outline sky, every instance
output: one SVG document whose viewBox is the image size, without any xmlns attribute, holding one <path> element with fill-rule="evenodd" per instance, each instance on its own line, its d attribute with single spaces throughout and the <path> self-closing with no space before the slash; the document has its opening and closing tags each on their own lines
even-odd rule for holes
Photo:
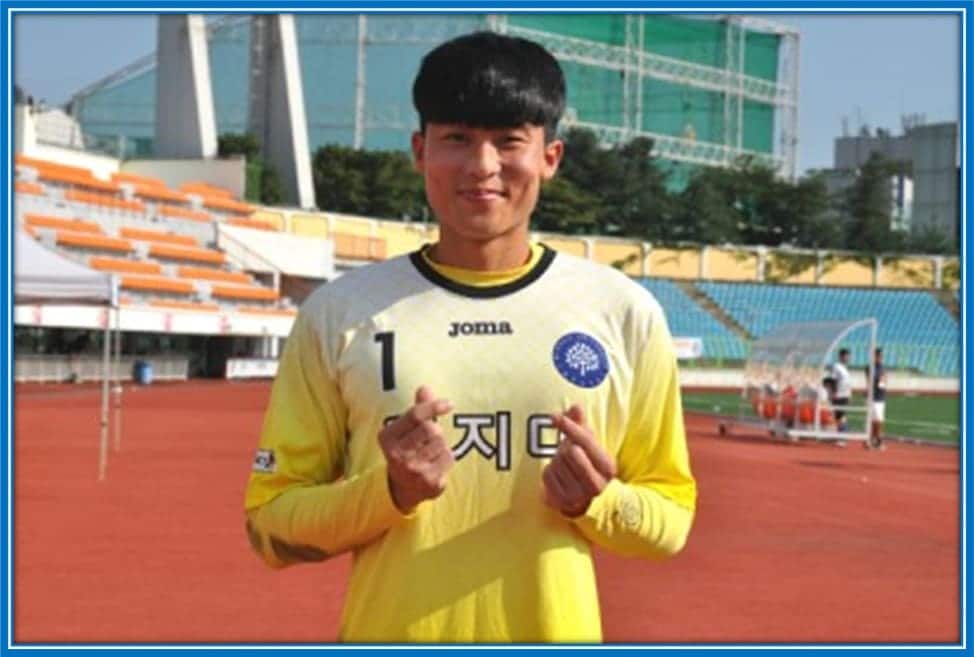
<svg viewBox="0 0 974 657">
<path fill-rule="evenodd" d="M 901 117 L 905 114 L 924 114 L 928 123 L 958 120 L 960 113 L 960 20 L 957 15 L 929 14 L 788 14 L 762 16 L 800 30 L 799 136 L 798 151 L 799 172 L 831 166 L 834 139 L 842 134 L 844 122 L 850 134 L 857 133 L 860 126 L 881 127 L 899 135 L 902 130 Z M 73 93 L 155 50 L 155 18 L 150 15 L 47 15 L 17 16 L 14 23 L 14 81 L 30 95 L 56 105 L 67 101 Z"/>
</svg>

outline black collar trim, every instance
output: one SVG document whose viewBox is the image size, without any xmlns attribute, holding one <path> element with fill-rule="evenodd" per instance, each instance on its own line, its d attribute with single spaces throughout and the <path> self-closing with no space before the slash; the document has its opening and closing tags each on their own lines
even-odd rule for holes
<svg viewBox="0 0 974 657">
<path fill-rule="evenodd" d="M 454 293 L 474 298 L 495 298 L 508 295 L 518 291 L 528 286 L 540 278 L 550 266 L 556 257 L 556 252 L 542 243 L 543 252 L 537 264 L 529 271 L 520 278 L 502 285 L 482 287 L 467 285 L 448 278 L 436 271 L 424 258 L 422 254 L 423 248 L 408 255 L 411 261 L 421 275 L 431 282 Z"/>
</svg>

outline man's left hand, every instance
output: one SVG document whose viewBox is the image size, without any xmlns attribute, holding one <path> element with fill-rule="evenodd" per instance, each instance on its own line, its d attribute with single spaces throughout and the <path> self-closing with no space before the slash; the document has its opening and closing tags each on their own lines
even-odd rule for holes
<svg viewBox="0 0 974 657">
<path fill-rule="evenodd" d="M 616 474 L 616 467 L 613 458 L 602 448 L 587 425 L 582 407 L 574 403 L 565 413 L 552 416 L 553 424 L 563 436 L 556 454 L 543 471 L 544 497 L 547 504 L 569 517 L 578 517 L 586 512 L 592 500 L 601 493 Z"/>
</svg>

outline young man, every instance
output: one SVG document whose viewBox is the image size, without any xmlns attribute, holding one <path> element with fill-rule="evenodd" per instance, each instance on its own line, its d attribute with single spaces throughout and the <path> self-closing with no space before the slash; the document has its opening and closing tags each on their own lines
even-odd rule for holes
<svg viewBox="0 0 974 657">
<path fill-rule="evenodd" d="M 645 290 L 618 272 L 529 243 L 529 221 L 542 184 L 556 174 L 564 147 L 553 136 L 564 106 L 564 78 L 556 61 L 539 45 L 520 39 L 479 32 L 445 43 L 426 56 L 414 84 L 414 99 L 422 124 L 411 145 L 440 229 L 438 242 L 415 253 L 351 272 L 317 291 L 302 307 L 282 357 L 245 500 L 252 546 L 272 566 L 319 560 L 349 550 L 355 555 L 342 621 L 341 640 L 352 642 L 469 642 L 600 641 L 602 628 L 591 552 L 593 543 L 620 554 L 656 559 L 677 553 L 686 541 L 695 508 L 696 489 L 688 461 L 674 351 L 662 309 Z"/>
<path fill-rule="evenodd" d="M 849 349 L 841 348 L 838 353 L 838 361 L 832 365 L 832 377 L 835 382 L 835 389 L 832 401 L 835 411 L 835 417 L 838 431 L 842 432 L 847 431 L 848 427 L 846 413 L 843 408 L 848 406 L 852 392 L 851 376 L 848 370 L 848 365 L 851 354 Z"/>
<path fill-rule="evenodd" d="M 872 399 L 870 435 L 868 446 L 874 449 L 885 449 L 882 436 L 882 428 L 885 416 L 886 373 L 883 363 L 883 353 L 881 348 L 875 348 L 872 366 L 866 368 L 866 379 L 872 387 Z"/>
</svg>

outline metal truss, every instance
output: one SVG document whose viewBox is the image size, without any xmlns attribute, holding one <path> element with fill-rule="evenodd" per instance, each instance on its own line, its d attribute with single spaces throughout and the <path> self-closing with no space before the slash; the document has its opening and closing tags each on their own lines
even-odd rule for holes
<svg viewBox="0 0 974 657">
<path fill-rule="evenodd" d="M 589 122 L 585 126 L 595 131 L 604 142 L 611 143 L 638 135 L 650 136 L 656 141 L 658 154 L 676 160 L 712 166 L 727 165 L 742 156 L 752 157 L 771 166 L 783 177 L 794 179 L 797 167 L 798 47 L 798 32 L 762 20 L 739 16 L 721 17 L 726 24 L 725 67 L 713 67 L 648 52 L 644 49 L 644 18 L 638 15 L 626 16 L 625 46 L 612 45 L 514 25 L 501 16 L 488 16 L 487 26 L 499 32 L 524 37 L 540 43 L 562 60 L 620 72 L 622 76 L 622 128 Z M 708 143 L 643 131 L 642 81 L 645 77 L 721 94 L 724 100 L 723 117 L 724 123 L 723 138 L 720 143 Z M 745 41 L 748 31 L 771 32 L 781 37 L 782 43 L 777 83 L 745 74 Z M 774 155 L 743 149 L 744 100 L 773 106 L 776 111 L 775 123 L 778 143 Z"/>
<path fill-rule="evenodd" d="M 712 167 L 726 167 L 732 165 L 741 158 L 749 158 L 781 174 L 786 164 L 783 158 L 766 153 L 731 147 L 718 143 L 699 141 L 646 131 L 639 131 L 626 128 L 582 121 L 569 117 L 564 122 L 564 128 L 578 127 L 593 131 L 602 145 L 609 146 L 624 143 L 638 137 L 645 137 L 653 140 L 654 144 L 652 155 L 660 158 Z"/>
</svg>

